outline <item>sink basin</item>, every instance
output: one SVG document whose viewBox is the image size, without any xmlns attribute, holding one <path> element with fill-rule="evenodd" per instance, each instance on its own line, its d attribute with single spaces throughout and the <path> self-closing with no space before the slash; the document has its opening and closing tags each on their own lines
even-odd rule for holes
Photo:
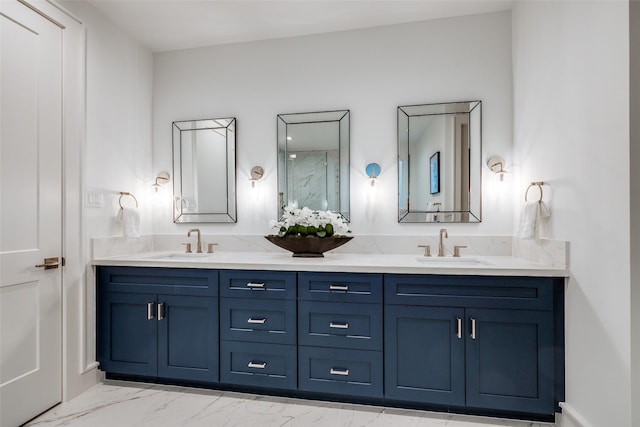
<svg viewBox="0 0 640 427">
<path fill-rule="evenodd" d="M 211 253 L 171 253 L 169 254 L 155 255 L 150 257 L 150 259 L 179 260 L 200 259 L 215 255 Z"/>
<path fill-rule="evenodd" d="M 424 264 L 438 266 L 464 266 L 485 265 L 488 263 L 487 262 L 473 257 L 423 257 L 416 257 L 416 260 Z"/>
</svg>

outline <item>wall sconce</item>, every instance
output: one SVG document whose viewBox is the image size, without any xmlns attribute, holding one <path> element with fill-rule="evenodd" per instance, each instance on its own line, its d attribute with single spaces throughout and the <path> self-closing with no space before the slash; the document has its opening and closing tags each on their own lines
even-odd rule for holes
<svg viewBox="0 0 640 427">
<path fill-rule="evenodd" d="M 371 163 L 366 166 L 365 172 L 367 176 L 370 180 L 371 186 L 374 186 L 377 179 L 381 171 L 381 167 L 376 163 Z"/>
<path fill-rule="evenodd" d="M 487 160 L 487 165 L 490 170 L 499 176 L 501 182 L 504 178 L 504 174 L 508 173 L 508 171 L 504 170 L 504 161 L 501 157 L 497 156 L 493 156 Z"/>
<path fill-rule="evenodd" d="M 252 188 L 254 188 L 255 187 L 255 183 L 262 179 L 262 178 L 264 174 L 264 169 L 260 166 L 255 166 L 251 169 L 250 173 L 251 177 L 250 179 Z"/>
<path fill-rule="evenodd" d="M 168 183 L 170 178 L 170 176 L 168 172 L 162 171 L 163 172 L 159 172 L 155 179 L 155 183 L 151 185 L 153 187 L 155 192 L 157 193 L 160 187 Z"/>
</svg>

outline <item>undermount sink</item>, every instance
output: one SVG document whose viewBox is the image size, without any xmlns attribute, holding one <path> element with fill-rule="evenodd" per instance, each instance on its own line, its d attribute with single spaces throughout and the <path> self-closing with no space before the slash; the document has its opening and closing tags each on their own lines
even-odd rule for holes
<svg viewBox="0 0 640 427">
<path fill-rule="evenodd" d="M 450 266 L 477 265 L 486 265 L 488 262 L 472 257 L 426 257 L 422 256 L 420 257 L 416 257 L 416 260 L 422 263 L 430 265 L 446 266 Z"/>
<path fill-rule="evenodd" d="M 154 259 L 180 260 L 199 259 L 209 257 L 215 255 L 212 253 L 169 253 L 167 254 L 155 255 L 149 258 Z"/>
</svg>

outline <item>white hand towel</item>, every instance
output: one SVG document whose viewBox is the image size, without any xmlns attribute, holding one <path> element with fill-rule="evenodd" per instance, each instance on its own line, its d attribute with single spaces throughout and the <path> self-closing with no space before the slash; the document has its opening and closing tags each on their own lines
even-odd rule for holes
<svg viewBox="0 0 640 427">
<path fill-rule="evenodd" d="M 139 232 L 140 216 L 137 210 L 138 209 L 125 207 L 120 209 L 120 220 L 123 225 L 123 236 L 130 238 L 136 238 L 140 237 Z"/>
<path fill-rule="evenodd" d="M 539 206 L 539 202 L 526 202 L 523 207 L 521 212 L 520 219 L 520 225 L 518 234 L 520 238 L 531 239 L 535 237 L 536 225 L 538 213 Z"/>
<path fill-rule="evenodd" d="M 526 202 L 522 209 L 520 220 L 520 225 L 518 233 L 519 238 L 532 239 L 538 237 L 539 229 L 539 224 L 542 218 L 543 219 L 549 218 L 551 214 L 549 209 L 545 202 L 539 201 L 541 202 Z"/>
</svg>

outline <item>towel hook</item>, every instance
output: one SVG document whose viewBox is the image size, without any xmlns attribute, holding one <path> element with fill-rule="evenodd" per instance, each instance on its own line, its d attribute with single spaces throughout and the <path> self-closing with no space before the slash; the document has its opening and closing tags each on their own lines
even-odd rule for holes
<svg viewBox="0 0 640 427">
<path fill-rule="evenodd" d="M 525 192 L 525 201 L 527 201 L 527 199 L 528 193 L 531 187 L 536 186 L 539 188 L 540 195 L 539 198 L 538 202 L 541 202 L 543 198 L 543 190 L 542 186 L 544 185 L 544 181 L 538 181 L 536 182 L 531 182 L 529 186 L 527 188 Z"/>
<path fill-rule="evenodd" d="M 120 192 L 119 203 L 120 208 L 123 209 L 122 200 L 123 197 L 125 196 L 129 196 L 133 198 L 135 202 L 136 206 L 137 209 L 138 205 L 138 202 L 136 198 L 132 193 L 126 192 Z"/>
</svg>

